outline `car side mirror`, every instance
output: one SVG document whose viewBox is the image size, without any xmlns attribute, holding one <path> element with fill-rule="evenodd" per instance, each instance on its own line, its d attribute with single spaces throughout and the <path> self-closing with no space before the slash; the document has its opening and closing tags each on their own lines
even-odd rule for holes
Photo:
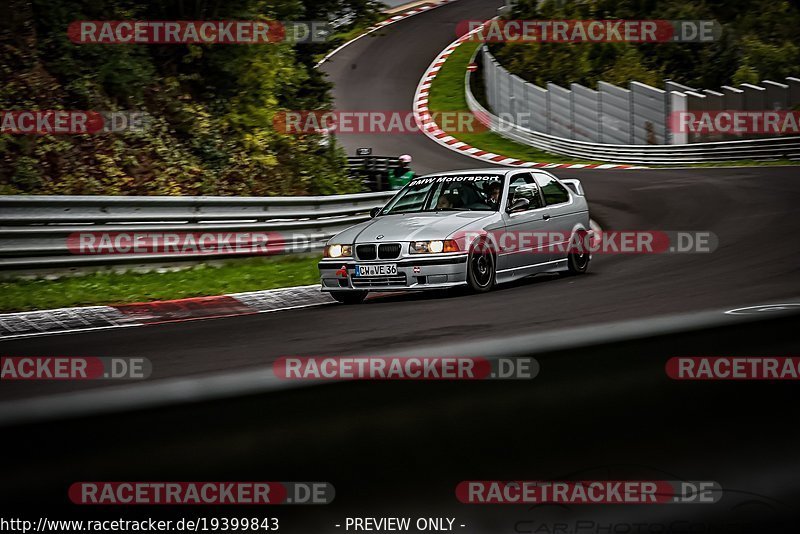
<svg viewBox="0 0 800 534">
<path fill-rule="evenodd" d="M 530 201 L 525 198 L 518 198 L 513 200 L 511 204 L 508 206 L 507 211 L 510 213 L 517 211 L 523 211 L 528 209 L 530 205 Z"/>
<path fill-rule="evenodd" d="M 382 207 L 375 207 L 371 209 L 369 213 L 370 217 L 373 218 L 377 216 L 378 214 L 382 209 Z"/>
</svg>

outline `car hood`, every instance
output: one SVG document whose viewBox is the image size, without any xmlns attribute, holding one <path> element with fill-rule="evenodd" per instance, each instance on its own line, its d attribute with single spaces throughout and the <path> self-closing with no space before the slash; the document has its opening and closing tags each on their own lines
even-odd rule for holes
<svg viewBox="0 0 800 534">
<path fill-rule="evenodd" d="M 413 241 L 443 239 L 458 230 L 472 223 L 496 214 L 496 212 L 485 212 L 473 211 L 471 212 L 437 212 L 411 213 L 380 216 L 350 228 L 336 235 L 330 242 L 345 243 L 360 243 L 382 241 Z"/>
</svg>

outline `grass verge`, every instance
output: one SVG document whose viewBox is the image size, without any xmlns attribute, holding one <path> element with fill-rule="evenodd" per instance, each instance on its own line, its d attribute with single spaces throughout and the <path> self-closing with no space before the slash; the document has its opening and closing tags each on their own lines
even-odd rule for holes
<svg viewBox="0 0 800 534">
<path fill-rule="evenodd" d="M 474 52 L 482 44 L 467 41 L 458 46 L 444 64 L 431 84 L 428 106 L 432 113 L 440 112 L 469 111 L 465 96 L 464 81 L 466 69 Z M 521 160 L 552 163 L 608 163 L 599 161 L 580 160 L 550 153 L 512 141 L 490 131 L 476 133 L 446 132 L 454 137 L 478 149 Z M 763 166 L 800 165 L 798 161 L 784 159 L 768 161 L 725 161 L 678 165 L 679 166 L 706 167 Z M 669 168 L 669 165 L 653 165 L 649 166 Z"/>
<path fill-rule="evenodd" d="M 428 106 L 431 113 L 444 112 L 469 111 L 465 95 L 464 82 L 466 69 L 475 50 L 479 47 L 482 43 L 464 42 L 450 55 L 432 82 L 429 94 Z M 481 132 L 446 132 L 454 137 L 474 147 L 501 155 L 527 161 L 557 163 L 601 163 L 551 154 L 536 148 L 523 145 L 507 139 L 491 131 Z"/>
<path fill-rule="evenodd" d="M 216 267 L 202 264 L 183 270 L 170 272 L 126 273 L 104 272 L 75 277 L 66 277 L 55 280 L 14 280 L 0 281 L 0 312 L 8 312 L 76 306 L 99 305 L 108 305 L 214 295 L 313 284 L 319 281 L 317 266 L 319 257 L 291 257 L 287 256 L 276 258 L 250 258 L 231 261 Z"/>
</svg>

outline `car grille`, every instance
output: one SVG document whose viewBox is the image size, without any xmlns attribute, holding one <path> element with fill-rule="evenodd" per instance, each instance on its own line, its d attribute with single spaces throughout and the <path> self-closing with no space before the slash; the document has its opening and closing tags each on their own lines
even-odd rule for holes
<svg viewBox="0 0 800 534">
<path fill-rule="evenodd" d="M 358 258 L 364 260 L 373 260 L 377 258 L 376 249 L 375 245 L 356 245 L 356 253 Z"/>
<path fill-rule="evenodd" d="M 378 257 L 381 259 L 397 259 L 400 255 L 401 248 L 400 244 L 380 244 L 378 247 Z"/>
<path fill-rule="evenodd" d="M 358 277 L 353 277 L 351 280 L 354 288 L 375 288 L 395 286 L 407 286 L 407 279 L 405 273 L 402 273 L 397 275 L 376 277 L 366 277 L 362 278 Z"/>
<path fill-rule="evenodd" d="M 356 252 L 358 259 L 363 260 L 388 259 L 395 259 L 399 257 L 401 253 L 401 245 L 398 243 L 385 243 L 377 246 L 373 244 L 356 245 Z"/>
</svg>

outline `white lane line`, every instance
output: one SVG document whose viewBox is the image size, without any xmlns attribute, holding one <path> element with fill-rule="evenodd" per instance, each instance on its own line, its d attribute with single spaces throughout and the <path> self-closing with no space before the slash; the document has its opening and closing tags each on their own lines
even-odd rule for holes
<svg viewBox="0 0 800 534">
<path fill-rule="evenodd" d="M 738 308 L 726 311 L 725 314 L 734 315 L 754 314 L 771 313 L 789 311 L 793 309 L 800 309 L 800 303 L 784 303 L 782 304 L 769 304 L 757 306 L 751 306 L 743 308 Z"/>
</svg>

